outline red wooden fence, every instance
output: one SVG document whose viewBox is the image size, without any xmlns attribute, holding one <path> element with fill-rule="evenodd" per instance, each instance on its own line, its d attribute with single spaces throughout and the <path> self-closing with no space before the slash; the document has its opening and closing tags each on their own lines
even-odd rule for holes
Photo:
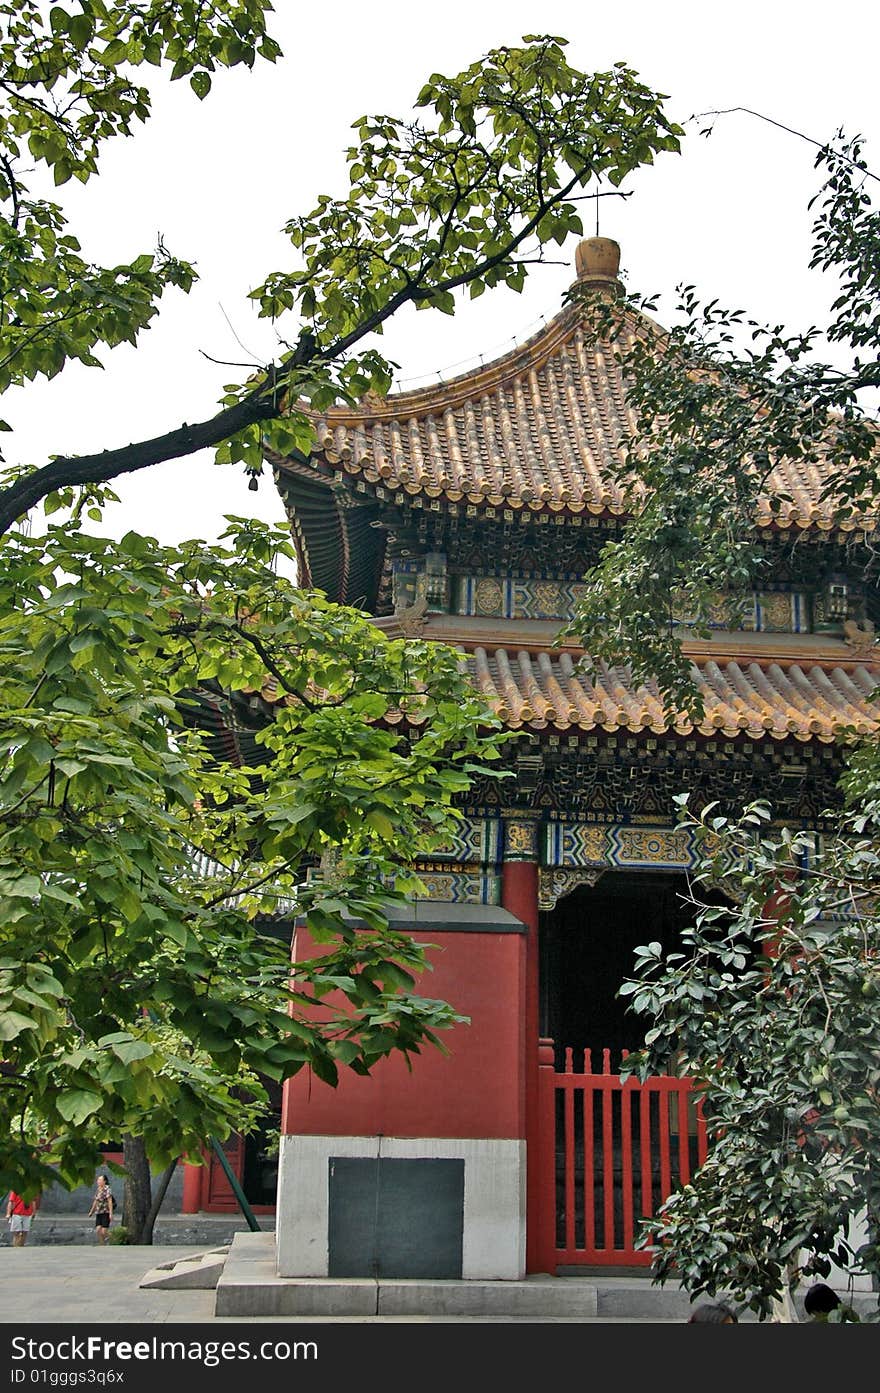
<svg viewBox="0 0 880 1393">
<path fill-rule="evenodd" d="M 652 1076 L 643 1084 L 632 1076 L 624 1082 L 612 1071 L 609 1049 L 602 1050 L 602 1072 L 594 1073 L 589 1049 L 584 1052 L 576 1073 L 572 1050 L 565 1051 L 563 1072 L 554 1070 L 552 1041 L 541 1040 L 539 1102 L 541 1121 L 542 1189 L 541 1208 L 546 1271 L 558 1266 L 649 1265 L 651 1255 L 634 1247 L 641 1217 L 650 1217 L 678 1184 L 687 1182 L 706 1156 L 706 1128 L 699 1105 L 693 1097 L 691 1081 L 670 1076 Z"/>
</svg>

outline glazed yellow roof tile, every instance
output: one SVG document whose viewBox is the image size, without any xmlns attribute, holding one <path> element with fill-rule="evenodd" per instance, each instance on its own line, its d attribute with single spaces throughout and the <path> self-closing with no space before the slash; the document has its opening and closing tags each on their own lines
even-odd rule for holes
<svg viewBox="0 0 880 1393">
<path fill-rule="evenodd" d="M 592 342 L 584 328 L 581 310 L 571 305 L 520 347 L 485 367 L 420 390 L 367 399 L 359 409 L 335 409 L 315 418 L 316 458 L 334 472 L 401 492 L 486 507 L 619 514 L 627 511 L 621 479 L 621 437 L 635 426 L 619 365 L 610 346 Z M 820 465 L 782 460 L 772 475 L 755 521 L 758 526 L 831 528 L 833 506 L 820 498 L 826 481 Z M 874 525 L 856 514 L 838 524 L 845 531 Z M 777 494 L 778 509 L 772 513 L 767 498 Z M 632 333 L 639 331 L 639 321 L 633 317 Z"/>
<path fill-rule="evenodd" d="M 877 732 L 880 710 L 869 698 L 879 681 L 867 666 L 856 663 L 850 667 L 771 663 L 702 662 L 691 667 L 704 707 L 704 719 L 694 722 L 682 714 L 667 710 L 653 685 L 634 686 L 626 668 L 598 664 L 589 672 L 580 670 L 570 654 L 538 654 L 477 647 L 466 661 L 478 687 L 503 721 L 511 727 L 617 730 L 690 733 L 761 738 L 833 741 L 845 733 L 860 735 Z"/>
<path fill-rule="evenodd" d="M 598 664 L 589 672 L 581 669 L 570 654 L 478 647 L 462 659 L 478 690 L 506 725 L 512 728 L 669 733 L 733 737 L 834 741 L 842 736 L 863 736 L 878 731 L 880 711 L 870 699 L 879 681 L 867 665 L 831 666 L 746 662 L 712 660 L 693 664 L 692 672 L 704 705 L 703 719 L 695 720 L 667 708 L 653 685 L 635 686 L 626 668 Z"/>
<path fill-rule="evenodd" d="M 572 653 L 479 646 L 462 653 L 462 664 L 487 703 L 508 727 L 568 731 L 617 731 L 689 734 L 713 736 L 833 741 L 843 736 L 858 737 L 876 733 L 880 724 L 880 705 L 870 699 L 880 683 L 872 664 L 850 661 L 843 665 L 832 662 L 760 661 L 703 658 L 692 663 L 692 674 L 703 701 L 703 719 L 696 721 L 669 709 L 653 683 L 636 686 L 625 667 L 610 667 L 602 662 L 586 670 Z M 259 695 L 270 705 L 285 699 L 275 678 L 267 676 Z M 393 711 L 387 718 L 395 724 L 404 718 Z M 419 723 L 411 710 L 408 720 Z"/>
</svg>

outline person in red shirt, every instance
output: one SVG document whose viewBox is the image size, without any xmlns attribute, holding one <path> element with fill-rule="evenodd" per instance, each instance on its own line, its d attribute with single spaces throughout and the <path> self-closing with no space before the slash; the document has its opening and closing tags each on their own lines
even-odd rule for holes
<svg viewBox="0 0 880 1393">
<path fill-rule="evenodd" d="M 27 1202 L 14 1191 L 10 1191 L 7 1202 L 6 1215 L 12 1236 L 12 1246 L 23 1247 L 26 1242 L 36 1208 L 36 1202 Z"/>
</svg>

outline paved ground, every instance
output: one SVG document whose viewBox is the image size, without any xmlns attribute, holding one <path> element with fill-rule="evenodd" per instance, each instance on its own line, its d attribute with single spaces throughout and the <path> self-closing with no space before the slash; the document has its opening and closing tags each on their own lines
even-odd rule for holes
<svg viewBox="0 0 880 1393">
<path fill-rule="evenodd" d="M 206 1251 L 204 1246 L 118 1246 L 76 1245 L 68 1243 L 60 1246 L 37 1246 L 20 1249 L 0 1248 L 0 1323 L 47 1322 L 95 1324 L 122 1323 L 152 1325 L 178 1323 L 255 1324 L 290 1323 L 290 1316 L 217 1317 L 214 1313 L 215 1291 L 140 1288 L 138 1283 L 149 1270 L 160 1264 Z M 590 1317 L 566 1315 L 521 1318 L 508 1315 L 481 1317 L 415 1315 L 411 1316 L 345 1316 L 345 1323 L 480 1323 L 582 1323 Z M 596 1322 L 602 1324 L 657 1323 L 657 1317 L 615 1316 Z M 337 1316 L 308 1316 L 309 1324 L 339 1321 Z"/>
<path fill-rule="evenodd" d="M 476 1387 L 476 1370 L 490 1368 L 492 1382 L 513 1387 L 542 1386 L 549 1368 L 598 1368 L 622 1357 L 628 1368 L 640 1360 L 658 1376 L 671 1369 L 679 1393 L 701 1393 L 709 1366 L 724 1384 L 752 1380 L 772 1361 L 784 1358 L 789 1380 L 811 1386 L 840 1377 L 842 1349 L 833 1331 L 804 1336 L 797 1327 L 752 1329 L 784 1347 L 758 1350 L 743 1335 L 724 1335 L 688 1333 L 679 1344 L 680 1317 L 660 1322 L 623 1317 L 593 1321 L 569 1317 L 472 1319 L 424 1317 L 309 1318 L 307 1324 L 278 1317 L 215 1318 L 213 1291 L 140 1289 L 137 1282 L 157 1263 L 206 1251 L 203 1246 L 121 1247 L 70 1245 L 0 1250 L 0 1376 L 4 1383 L 70 1386 L 74 1381 L 123 1384 L 123 1393 L 223 1393 L 232 1378 L 246 1387 L 242 1366 L 208 1360 L 208 1353 L 233 1340 L 232 1349 L 250 1349 L 250 1386 L 323 1391 L 354 1378 L 366 1389 L 386 1387 L 395 1370 L 416 1369 L 424 1386 Z M 73 1335 L 100 1335 L 106 1340 L 156 1339 L 190 1351 L 184 1364 L 160 1351 L 144 1363 L 133 1363 L 131 1355 L 104 1354 L 91 1363 L 61 1349 Z M 849 1360 L 868 1365 L 874 1349 L 857 1345 L 865 1326 L 849 1326 L 844 1334 Z M 41 1322 L 50 1341 L 57 1341 L 57 1359 L 39 1343 Z M 55 1324 L 86 1327 L 60 1338 Z M 36 1345 L 26 1358 L 17 1349 L 26 1338 Z M 631 1335 L 619 1327 L 634 1322 L 643 1329 Z M 556 1322 L 553 1334 L 542 1326 Z"/>
<path fill-rule="evenodd" d="M 138 1281 L 155 1265 L 205 1251 L 203 1246 L 126 1247 L 66 1244 L 58 1247 L 42 1246 L 0 1249 L 0 1323 L 49 1322 L 96 1324 L 121 1323 L 154 1324 L 200 1322 L 241 1325 L 241 1318 L 214 1317 L 214 1290 L 168 1290 L 139 1288 Z M 460 1323 L 462 1317 L 372 1317 L 346 1317 L 347 1323 L 422 1323 L 437 1319 Z M 289 1323 L 289 1317 L 248 1317 L 246 1323 Z M 539 1322 L 567 1321 L 580 1323 L 580 1317 L 548 1317 Z M 309 1324 L 337 1318 L 309 1316 Z M 514 1317 L 493 1317 L 493 1321 L 509 1323 Z M 529 1323 L 538 1323 L 538 1318 L 530 1318 Z"/>
<path fill-rule="evenodd" d="M 385 1388 L 397 1367 L 422 1369 L 418 1381 L 428 1387 L 460 1384 L 469 1367 L 490 1367 L 497 1383 L 506 1360 L 505 1384 L 539 1386 L 545 1367 L 546 1325 L 553 1319 L 522 1321 L 503 1316 L 492 1320 L 425 1317 L 309 1317 L 307 1322 L 281 1317 L 215 1318 L 213 1290 L 141 1289 L 137 1283 L 155 1264 L 206 1251 L 203 1247 L 99 1247 L 69 1245 L 0 1250 L 0 1377 L 5 1385 L 111 1383 L 128 1393 L 225 1393 L 229 1386 L 290 1388 L 320 1393 L 354 1379 L 366 1390 Z M 106 1341 L 159 1340 L 189 1351 L 186 1361 L 155 1351 L 144 1363 L 110 1353 L 89 1361 L 62 1349 L 73 1336 L 99 1336 Z M 564 1364 L 581 1356 L 581 1342 L 587 1329 L 598 1337 L 590 1342 L 594 1359 L 598 1341 L 618 1338 L 623 1321 L 588 1324 L 569 1318 L 554 1326 L 553 1349 Z M 250 1366 L 218 1361 L 217 1349 L 250 1349 L 243 1357 L 259 1361 Z M 560 1350 L 560 1340 L 573 1346 L 566 1356 Z M 429 1367 L 437 1378 L 424 1382 Z M 678 1378 L 678 1388 L 687 1393 L 686 1383 Z"/>
<path fill-rule="evenodd" d="M 214 1315 L 215 1291 L 140 1288 L 138 1283 L 149 1270 L 162 1263 L 204 1252 L 204 1246 L 128 1247 L 66 1244 L 58 1247 L 44 1246 L 0 1249 L 0 1324 L 42 1322 L 159 1325 L 177 1323 L 213 1323 L 220 1324 L 289 1323 L 289 1318 L 272 1316 L 218 1317 Z M 432 1323 L 440 1321 L 470 1323 L 464 1316 L 346 1316 L 346 1323 Z M 590 1323 L 588 1316 L 527 1317 L 522 1323 Z M 598 1324 L 658 1323 L 658 1317 L 620 1316 L 599 1318 Z M 507 1316 L 473 1318 L 474 1323 L 512 1323 L 520 1318 Z M 332 1322 L 338 1318 L 308 1316 L 309 1323 Z M 683 1317 L 677 1312 L 662 1323 L 679 1323 Z M 862 1299 L 873 1305 L 875 1299 L 865 1295 Z"/>
<path fill-rule="evenodd" d="M 203 1247 L 131 1247 L 111 1245 L 101 1248 L 96 1245 L 41 1246 L 0 1249 L 0 1322 L 35 1321 L 101 1323 L 137 1322 L 154 1323 L 213 1320 L 214 1291 L 168 1291 L 138 1288 L 138 1281 L 159 1261 L 163 1262 L 203 1251 Z"/>
</svg>

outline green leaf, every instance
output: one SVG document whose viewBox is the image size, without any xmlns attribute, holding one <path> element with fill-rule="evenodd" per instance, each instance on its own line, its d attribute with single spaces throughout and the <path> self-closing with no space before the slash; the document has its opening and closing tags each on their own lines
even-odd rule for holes
<svg viewBox="0 0 880 1393">
<path fill-rule="evenodd" d="M 67 31 L 76 46 L 82 50 L 91 41 L 94 31 L 93 21 L 87 13 L 71 15 L 67 24 Z"/>
<path fill-rule="evenodd" d="M 37 1029 L 38 1025 L 36 1021 L 19 1013 L 9 1010 L 4 1010 L 0 1015 L 0 1040 L 7 1041 L 12 1041 L 24 1031 L 32 1031 Z"/>
<path fill-rule="evenodd" d="M 112 1044 L 113 1053 L 125 1064 L 130 1064 L 138 1060 L 148 1058 L 154 1054 L 154 1048 L 145 1041 L 131 1039 Z"/>
<path fill-rule="evenodd" d="M 114 40 L 101 51 L 101 61 L 109 67 L 116 67 L 129 59 L 129 46 L 124 40 Z"/>
<path fill-rule="evenodd" d="M 190 76 L 190 86 L 200 101 L 207 97 L 211 89 L 211 77 L 206 71 L 197 71 Z"/>
<path fill-rule="evenodd" d="M 57 1099 L 56 1104 L 59 1114 L 74 1126 L 79 1126 L 100 1109 L 104 1100 L 101 1094 L 93 1091 L 82 1089 L 72 1089 L 60 1093 Z"/>
<path fill-rule="evenodd" d="M 374 810 L 367 814 L 365 821 L 368 825 L 378 832 L 385 840 L 393 840 L 395 833 L 394 825 L 387 815 L 377 810 Z"/>
<path fill-rule="evenodd" d="M 35 875 L 21 875 L 16 880 L 7 880 L 3 887 L 3 894 L 13 897 L 31 898 L 40 894 L 43 887 L 42 881 Z"/>
</svg>

